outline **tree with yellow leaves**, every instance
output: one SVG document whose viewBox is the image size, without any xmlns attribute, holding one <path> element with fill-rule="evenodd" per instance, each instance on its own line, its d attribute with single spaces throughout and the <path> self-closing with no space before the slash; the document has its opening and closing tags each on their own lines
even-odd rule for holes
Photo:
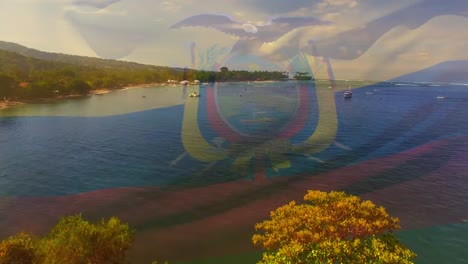
<svg viewBox="0 0 468 264">
<path fill-rule="evenodd" d="M 400 229 L 398 218 L 389 216 L 384 207 L 375 205 L 372 201 L 363 201 L 359 197 L 348 195 L 343 192 L 334 192 L 309 191 L 304 197 L 305 203 L 297 204 L 293 201 L 271 212 L 271 219 L 255 225 L 256 233 L 252 239 L 253 243 L 266 249 L 262 259 L 259 263 L 268 264 L 337 263 L 396 263 L 407 264 L 411 263 L 416 254 L 404 246 L 391 232 Z"/>
<path fill-rule="evenodd" d="M 52 228 L 46 236 L 40 239 L 29 234 L 23 233 L 10 237 L 0 242 L 0 264 L 60 264 L 65 263 L 70 264 L 93 263 L 112 263 L 116 264 L 125 262 L 125 253 L 131 246 L 133 242 L 133 231 L 126 223 L 122 223 L 118 218 L 112 217 L 107 221 L 103 219 L 97 224 L 90 223 L 82 218 L 81 214 L 61 218 L 59 222 Z"/>
</svg>

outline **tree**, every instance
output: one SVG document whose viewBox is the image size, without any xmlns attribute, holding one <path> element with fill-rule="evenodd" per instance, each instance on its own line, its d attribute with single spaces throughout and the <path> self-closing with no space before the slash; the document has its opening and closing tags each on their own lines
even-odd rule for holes
<svg viewBox="0 0 468 264">
<path fill-rule="evenodd" d="M 4 99 L 2 98 L 5 97 L 7 98 L 11 96 L 13 92 L 15 83 L 15 79 L 7 75 L 3 74 L 0 73 L 0 99 Z"/>
<path fill-rule="evenodd" d="M 37 240 L 30 235 L 25 233 L 21 233 L 17 235 L 9 237 L 5 240 L 0 242 L 0 264 L 17 264 L 34 263 L 35 259 L 35 250 L 37 246 Z"/>
<path fill-rule="evenodd" d="M 91 90 L 91 86 L 89 84 L 82 80 L 78 79 L 73 79 L 68 86 L 68 89 L 79 94 L 86 94 Z"/>
<path fill-rule="evenodd" d="M 99 224 L 92 224 L 82 219 L 81 215 L 76 215 L 62 218 L 59 222 L 49 233 L 41 243 L 40 254 L 43 259 L 43 263 L 67 263 L 71 264 L 88 263 L 123 263 L 126 251 L 130 248 L 133 242 L 133 233 L 127 224 L 121 223 L 119 219 L 112 217 L 107 221 L 101 220 Z"/>
<path fill-rule="evenodd" d="M 293 201 L 271 212 L 271 219 L 255 225 L 257 233 L 252 238 L 253 243 L 266 249 L 262 260 L 258 263 L 298 263 L 411 263 L 416 254 L 401 244 L 392 232 L 400 228 L 398 218 L 389 216 L 384 208 L 376 205 L 370 201 L 362 201 L 359 197 L 347 195 L 343 192 L 333 192 L 309 191 L 304 197 L 305 203 L 297 204 Z"/>
<path fill-rule="evenodd" d="M 125 253 L 131 246 L 133 242 L 133 232 L 128 225 L 123 223 L 118 219 L 113 217 L 106 221 L 103 219 L 97 224 L 93 224 L 83 220 L 81 214 L 62 218 L 50 231 L 45 237 L 40 240 L 34 238 L 30 235 L 22 233 L 0 242 L 0 264 L 27 264 L 31 263 L 40 264 L 58 264 L 65 263 L 70 264 L 93 263 L 113 263 L 115 264 L 124 263 Z"/>
<path fill-rule="evenodd" d="M 228 68 L 229 67 L 224 66 L 220 68 L 220 71 L 223 73 L 225 73 L 229 71 Z"/>
</svg>

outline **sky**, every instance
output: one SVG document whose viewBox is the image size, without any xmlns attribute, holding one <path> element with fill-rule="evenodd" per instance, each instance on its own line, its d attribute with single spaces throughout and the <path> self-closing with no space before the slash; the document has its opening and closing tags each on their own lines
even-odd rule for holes
<svg viewBox="0 0 468 264">
<path fill-rule="evenodd" d="M 330 75 L 324 68 L 324 62 L 331 63 L 334 77 L 341 79 L 389 79 L 453 60 L 468 60 L 468 0 L 309 0 L 70 0 L 1 0 L 0 5 L 0 40 L 14 42 L 33 48 L 45 51 L 124 60 L 148 64 L 215 70 L 222 66 L 227 66 L 231 69 L 259 70 L 264 69 L 292 69 L 288 65 L 298 56 L 304 55 L 308 58 L 311 73 L 318 77 L 326 77 Z"/>
</svg>

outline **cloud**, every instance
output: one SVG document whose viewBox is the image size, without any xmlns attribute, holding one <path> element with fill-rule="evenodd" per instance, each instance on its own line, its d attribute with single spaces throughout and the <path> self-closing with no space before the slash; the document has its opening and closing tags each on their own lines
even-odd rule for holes
<svg viewBox="0 0 468 264">
<path fill-rule="evenodd" d="M 277 0 L 234 0 L 228 1 L 206 0 L 23 0 L 18 2 L 14 0 L 0 1 L 0 33 L 5 40 L 16 41 L 32 47 L 54 51 L 80 53 L 92 56 L 96 54 L 101 57 L 131 60 L 147 63 L 178 66 L 191 65 L 191 58 L 186 46 L 190 42 L 196 42 L 197 49 L 201 51 L 215 45 L 222 46 L 229 50 L 238 48 L 247 54 L 257 55 L 274 62 L 281 61 L 302 51 L 312 54 L 311 44 L 315 44 L 316 50 L 314 54 L 344 60 L 356 61 L 360 56 L 369 56 L 369 52 L 377 42 L 382 47 L 381 38 L 396 28 L 414 29 L 440 16 L 451 15 L 468 16 L 466 0 L 453 0 L 449 2 L 442 0 L 300 0 L 291 1 Z M 234 37 L 212 29 L 199 27 L 182 28 L 175 30 L 168 27 L 186 18 L 207 13 L 226 14 L 239 23 L 228 26 L 224 30 L 237 30 L 243 34 L 241 37 Z M 328 26 L 308 26 L 287 28 L 287 26 L 278 24 L 273 27 L 267 28 L 273 17 L 311 17 L 333 22 Z M 422 49 L 403 55 L 401 60 L 411 57 L 431 59 L 435 54 L 425 54 Z M 237 42 L 242 38 L 247 40 L 251 36 L 257 41 Z M 400 42 L 400 49 L 406 48 L 405 42 Z M 439 48 L 435 46 L 428 50 Z M 11 27 L 12 22 L 17 26 Z M 448 25 L 446 30 L 453 26 Z"/>
<path fill-rule="evenodd" d="M 164 1 L 160 3 L 161 9 L 167 12 L 173 12 L 177 11 L 181 8 L 181 4 L 175 1 Z"/>
<path fill-rule="evenodd" d="M 111 59 L 120 59 L 125 57 L 132 53 L 138 46 L 157 37 L 157 30 L 162 27 L 160 21 L 156 22 L 150 12 L 128 1 L 120 1 L 118 4 L 110 6 L 104 9 L 96 10 L 83 9 L 76 6 L 65 10 L 64 17 L 74 28 L 99 57 Z"/>
<path fill-rule="evenodd" d="M 211 28 L 239 37 L 238 41 L 234 44 L 229 55 L 229 59 L 233 59 L 237 56 L 252 55 L 258 55 L 266 49 L 271 50 L 278 47 L 273 43 L 286 34 L 299 28 L 308 26 L 321 27 L 330 23 L 313 17 L 277 17 L 272 19 L 266 23 L 256 26 L 249 23 L 239 22 L 233 20 L 227 16 L 214 14 L 202 14 L 186 18 L 170 27 L 174 29 L 185 27 L 193 27 L 198 26 Z M 265 43 L 269 44 L 267 48 L 263 48 Z"/>
<path fill-rule="evenodd" d="M 454 14 L 459 14 L 461 6 L 459 0 L 454 0 L 453 5 L 443 5 L 437 0 L 428 0 L 403 8 L 392 13 L 378 18 L 368 23 L 328 38 L 313 41 L 307 52 L 316 56 L 324 56 L 339 59 L 354 59 L 360 56 L 365 51 L 371 47 L 379 38 L 392 29 L 401 26 L 414 29 L 422 25 L 428 21 L 438 16 Z"/>
<path fill-rule="evenodd" d="M 305 7 L 311 7 L 318 3 L 319 3 L 323 0 L 296 0 L 292 1 L 278 0 L 238 0 L 238 3 L 247 9 L 254 9 L 255 11 L 259 11 L 268 14 L 284 14 L 295 11 L 300 8 Z"/>
<path fill-rule="evenodd" d="M 316 5 L 317 8 L 325 9 L 328 8 L 355 8 L 358 4 L 359 3 L 358 0 L 324 0 Z"/>
<path fill-rule="evenodd" d="M 80 6 L 85 6 L 97 8 L 101 9 L 106 7 L 112 4 L 121 1 L 119 0 L 73 0 L 72 3 L 73 5 Z"/>
<path fill-rule="evenodd" d="M 69 16 L 71 24 L 73 25 L 96 54 L 100 57 L 110 59 L 120 59 L 130 54 L 138 45 L 138 43 L 142 41 L 144 34 L 137 31 L 113 28 L 100 25 L 97 25 L 76 19 L 71 16 Z"/>
<path fill-rule="evenodd" d="M 248 23 L 234 21 L 229 16 L 214 14 L 201 14 L 199 15 L 191 16 L 171 26 L 171 28 L 190 27 L 201 26 L 216 29 L 228 34 L 234 35 L 246 39 L 257 39 L 266 42 L 271 42 L 276 40 L 283 35 L 297 28 L 308 26 L 317 26 L 330 24 L 328 22 L 312 17 L 276 17 L 264 24 L 257 23 L 257 26 Z"/>
<path fill-rule="evenodd" d="M 86 6 L 77 6 L 65 7 L 64 14 L 65 19 L 72 25 L 79 34 L 99 57 L 114 59 L 121 59 L 126 58 L 132 54 L 136 49 L 163 38 L 167 41 L 173 41 L 172 47 L 180 42 L 174 39 L 168 40 L 166 33 L 170 23 L 179 16 L 172 14 L 190 5 L 191 0 L 156 1 L 150 0 L 141 0 L 137 1 L 129 0 L 120 0 L 111 5 L 101 9 L 91 9 Z M 172 46 L 168 45 L 166 49 L 170 50 Z M 154 61 L 155 64 L 166 63 Z M 163 45 L 162 43 L 154 44 L 159 46 Z"/>
<path fill-rule="evenodd" d="M 390 79 L 426 68 L 447 61 L 464 60 L 468 60 L 468 48 L 466 41 L 468 34 L 465 29 L 468 25 L 468 18 L 452 16 L 440 16 L 429 21 L 420 27 L 413 29 L 402 27 L 395 28 L 386 33 L 371 47 L 360 56 L 352 60 L 332 60 L 332 65 L 336 78 L 341 79 L 364 79 L 383 80 Z M 318 77 L 326 77 L 326 72 L 317 72 Z"/>
</svg>

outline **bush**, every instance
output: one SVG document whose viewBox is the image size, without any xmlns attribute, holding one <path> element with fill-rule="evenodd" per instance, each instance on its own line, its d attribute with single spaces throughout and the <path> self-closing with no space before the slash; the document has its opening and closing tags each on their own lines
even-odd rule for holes
<svg viewBox="0 0 468 264">
<path fill-rule="evenodd" d="M 255 225 L 255 229 L 259 232 L 252 237 L 253 243 L 266 249 L 262 259 L 259 263 L 346 263 L 403 263 L 408 264 L 417 255 L 403 245 L 393 236 L 392 232 L 400 228 L 398 218 L 390 217 L 384 208 L 376 205 L 370 201 L 361 201 L 359 197 L 347 195 L 342 192 L 334 192 L 328 193 L 317 191 L 310 191 L 304 196 L 305 204 L 297 204 L 293 201 L 271 212 L 271 219 Z"/>
<path fill-rule="evenodd" d="M 88 83 L 82 80 L 78 79 L 73 79 L 68 85 L 67 89 L 73 92 L 75 92 L 83 95 L 88 93 L 92 88 Z"/>
<path fill-rule="evenodd" d="M 62 264 L 63 263 L 71 264 L 86 263 L 123 263 L 125 258 L 125 253 L 131 246 L 133 242 L 133 232 L 127 224 L 122 223 L 119 219 L 112 217 L 108 221 L 102 220 L 97 224 L 92 224 L 82 219 L 81 214 L 62 218 L 50 231 L 45 237 L 40 240 L 35 240 L 29 235 L 22 233 L 18 235 L 7 239 L 1 242 L 0 247 L 0 264 L 6 263 L 10 264 L 15 263 L 27 264 L 32 263 Z"/>
<path fill-rule="evenodd" d="M 0 264 L 24 264 L 33 263 L 35 260 L 35 251 L 37 247 L 37 240 L 30 235 L 25 233 L 21 233 L 15 236 L 12 236 L 3 241 L 0 242 Z"/>
</svg>

